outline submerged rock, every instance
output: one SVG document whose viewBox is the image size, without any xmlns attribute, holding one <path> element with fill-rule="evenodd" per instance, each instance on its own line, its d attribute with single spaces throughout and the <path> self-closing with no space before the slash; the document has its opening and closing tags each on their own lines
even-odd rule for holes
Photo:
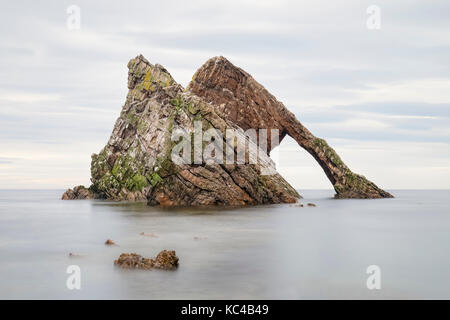
<svg viewBox="0 0 450 320">
<path fill-rule="evenodd" d="M 303 207 L 305 206 L 301 203 L 298 203 L 290 206 L 297 207 Z"/>
<path fill-rule="evenodd" d="M 176 252 L 172 250 L 173 251 L 162 250 L 157 256 L 154 260 L 154 268 L 162 269 L 167 270 L 173 270 L 177 268 L 179 259 L 176 255 Z"/>
<path fill-rule="evenodd" d="M 71 258 L 75 258 L 82 257 L 82 255 L 81 254 L 77 254 L 75 253 L 69 252 L 68 256 Z"/>
<path fill-rule="evenodd" d="M 188 86 L 188 90 L 209 102 L 217 105 L 227 118 L 245 130 L 252 128 L 253 129 L 275 128 L 279 129 L 279 142 L 287 135 L 291 136 L 297 143 L 312 155 L 322 168 L 336 191 L 335 198 L 378 198 L 393 197 L 389 193 L 379 188 L 373 183 L 362 176 L 354 173 L 348 168 L 337 154 L 334 149 L 329 146 L 326 141 L 315 136 L 299 122 L 293 113 L 292 113 L 249 74 L 243 70 L 235 66 L 224 57 L 214 57 L 206 62 L 196 73 Z M 271 146 L 271 137 L 268 135 L 267 144 L 270 150 L 277 146 Z"/>
<path fill-rule="evenodd" d="M 122 253 L 117 260 L 114 261 L 114 264 L 122 268 L 131 269 L 144 269 L 148 270 L 153 268 L 165 270 L 174 270 L 178 267 L 178 263 L 179 259 L 176 255 L 176 251 L 170 251 L 164 250 L 159 253 L 155 259 L 147 258 L 135 253 Z"/>
<path fill-rule="evenodd" d="M 121 267 L 121 268 L 130 269 L 149 269 L 153 268 L 153 260 L 148 258 L 145 258 L 138 254 L 134 253 L 122 253 L 117 260 L 114 261 L 114 264 Z"/>
<path fill-rule="evenodd" d="M 155 238 L 159 237 L 157 235 L 153 233 L 149 233 L 141 232 L 140 235 L 147 237 Z"/>
<path fill-rule="evenodd" d="M 196 240 L 204 240 L 208 239 L 208 237 L 204 237 L 194 236 L 193 239 Z"/>
</svg>

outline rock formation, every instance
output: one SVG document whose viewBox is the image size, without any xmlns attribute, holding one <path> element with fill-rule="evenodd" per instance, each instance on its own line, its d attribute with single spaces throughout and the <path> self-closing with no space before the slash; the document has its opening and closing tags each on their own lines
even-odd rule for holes
<svg viewBox="0 0 450 320">
<path fill-rule="evenodd" d="M 184 90 L 161 65 L 151 65 L 144 57 L 139 56 L 129 62 L 128 95 L 120 116 L 117 120 L 107 145 L 97 154 L 92 154 L 90 197 L 118 200 L 147 200 L 150 205 L 240 205 L 294 202 L 301 196 L 277 173 L 264 176 L 263 171 L 272 168 L 273 163 L 268 156 L 257 163 L 250 163 L 249 159 L 255 157 L 255 151 L 250 148 L 244 164 L 228 164 L 203 162 L 195 164 L 189 163 L 174 163 L 171 155 L 176 142 L 171 140 L 174 130 L 182 130 L 190 137 L 195 130 L 194 122 L 200 123 L 203 130 L 216 129 L 225 137 L 227 129 L 242 130 L 224 116 L 215 105 L 207 103 L 202 99 Z M 224 145 L 229 142 L 225 140 L 215 143 Z M 199 142 L 206 148 L 204 141 Z M 71 198 L 65 194 L 62 198 Z M 200 149 L 201 156 L 205 151 Z"/>
<path fill-rule="evenodd" d="M 113 246 L 117 244 L 112 240 L 111 239 L 107 239 L 105 242 L 105 245 Z"/>
<path fill-rule="evenodd" d="M 66 191 L 62 196 L 62 200 L 66 200 L 85 199 L 89 199 L 93 198 L 93 196 L 92 192 L 88 189 L 81 185 L 80 185 L 78 186 L 77 186 L 72 189 L 67 189 Z"/>
<path fill-rule="evenodd" d="M 92 155 L 91 170 L 91 186 L 87 189 L 82 186 L 67 190 L 61 198 L 68 199 L 102 198 L 115 200 L 146 201 L 151 205 L 248 205 L 278 203 L 295 203 L 300 196 L 273 168 L 273 162 L 268 155 L 275 145 L 271 145 L 270 130 L 268 138 L 268 152 L 262 152 L 243 131 L 249 129 L 278 129 L 280 142 L 286 134 L 291 136 L 317 160 L 334 186 L 337 198 L 378 198 L 392 196 L 363 177 L 352 172 L 325 141 L 314 136 L 278 101 L 246 72 L 236 67 L 223 57 L 212 58 L 197 71 L 187 89 L 183 89 L 161 65 L 152 65 L 141 55 L 128 62 L 128 96 L 107 144 L 99 153 Z M 244 139 L 247 146 L 244 163 L 212 161 L 205 161 L 204 156 L 212 145 L 221 147 L 209 153 L 211 158 L 216 158 L 218 149 L 222 155 L 228 147 L 233 151 L 232 158 L 237 159 L 237 141 L 225 139 L 228 129 L 233 129 L 239 139 Z M 190 138 L 182 151 L 184 156 L 188 155 L 189 161 L 173 161 L 173 154 L 180 155 L 178 135 L 174 138 L 180 131 Z M 221 133 L 220 137 L 214 136 L 209 139 L 200 136 L 201 151 L 191 145 L 197 140 L 198 123 L 202 132 L 211 129 Z"/>
<path fill-rule="evenodd" d="M 143 269 L 147 270 L 151 269 L 174 270 L 178 268 L 179 259 L 176 255 L 176 251 L 172 251 L 164 250 L 159 253 L 155 259 L 147 258 L 135 253 L 122 253 L 117 260 L 114 261 L 114 264 L 122 268 L 129 269 Z"/>
<path fill-rule="evenodd" d="M 249 129 L 270 128 L 279 129 L 279 143 L 287 135 L 291 136 L 297 143 L 312 155 L 322 168 L 336 191 L 335 198 L 378 198 L 393 197 L 389 193 L 379 188 L 373 183 L 362 176 L 354 173 L 348 168 L 337 154 L 334 149 L 329 146 L 326 141 L 315 136 L 297 120 L 294 114 L 292 113 L 249 74 L 231 63 L 225 57 L 214 57 L 206 62 L 195 74 L 187 89 L 194 94 L 213 104 L 218 105 L 220 111 L 225 114 L 227 118 L 245 130 Z M 271 140 L 269 135 L 268 140 L 268 151 L 277 146 L 271 146 Z"/>
</svg>

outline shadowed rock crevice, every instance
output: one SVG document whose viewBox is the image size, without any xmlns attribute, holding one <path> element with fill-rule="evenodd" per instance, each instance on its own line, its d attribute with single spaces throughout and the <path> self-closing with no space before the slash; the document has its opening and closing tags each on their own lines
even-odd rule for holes
<svg viewBox="0 0 450 320">
<path fill-rule="evenodd" d="M 335 198 L 378 198 L 393 197 L 389 193 L 379 188 L 373 183 L 362 176 L 354 173 L 349 169 L 337 154 L 334 149 L 329 146 L 326 141 L 315 136 L 299 122 L 293 113 L 292 113 L 249 74 L 231 63 L 225 57 L 214 57 L 206 62 L 195 74 L 187 89 L 208 102 L 217 105 L 220 111 L 231 121 L 245 130 L 250 129 L 279 129 L 280 135 L 280 143 L 286 134 L 292 137 L 302 147 L 312 155 L 322 168 L 336 191 Z M 271 146 L 271 139 L 269 134 L 267 143 L 269 151 L 277 146 Z"/>
</svg>

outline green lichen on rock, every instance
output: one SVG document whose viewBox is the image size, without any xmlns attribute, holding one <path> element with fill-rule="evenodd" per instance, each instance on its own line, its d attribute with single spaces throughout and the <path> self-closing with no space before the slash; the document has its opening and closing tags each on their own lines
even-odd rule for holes
<svg viewBox="0 0 450 320">
<path fill-rule="evenodd" d="M 317 138 L 305 127 L 298 120 L 289 110 L 249 74 L 242 69 L 234 65 L 224 57 L 212 57 L 194 75 L 188 87 L 188 91 L 212 104 L 217 105 L 219 110 L 229 119 L 244 130 L 253 129 L 257 130 L 267 128 L 278 129 L 280 133 L 280 141 L 286 136 L 291 136 L 302 147 L 311 154 L 322 168 L 333 186 L 336 186 L 336 192 L 344 187 L 344 176 L 349 169 L 333 149 L 322 139 Z M 365 198 L 380 198 L 385 197 L 386 193 L 368 181 L 364 187 L 360 189 L 359 196 L 357 191 L 351 196 Z M 269 151 L 275 147 L 268 138 Z M 361 184 L 365 184 L 359 180 Z"/>
<path fill-rule="evenodd" d="M 271 203 L 295 202 L 300 195 L 278 174 L 258 179 L 265 164 L 246 164 L 228 167 L 217 164 L 202 164 L 179 163 L 172 161 L 172 150 L 180 141 L 172 141 L 172 131 L 176 128 L 192 133 L 195 127 L 194 121 L 201 120 L 203 130 L 216 129 L 224 135 L 227 128 L 234 128 L 233 123 L 226 120 L 217 107 L 183 89 L 162 66 L 150 64 L 145 58 L 139 56 L 129 61 L 128 84 L 129 92 L 119 118 L 116 122 L 112 133 L 106 145 L 99 154 L 93 154 L 91 165 L 92 184 L 89 190 L 99 198 L 115 200 L 140 200 L 147 199 L 150 204 L 169 205 L 212 205 L 216 204 L 237 205 Z M 202 140 L 203 149 L 210 143 Z M 191 144 L 191 151 L 195 150 Z"/>
<path fill-rule="evenodd" d="M 179 168 L 174 164 L 171 158 L 171 152 L 168 152 L 166 156 L 164 157 L 158 158 L 155 162 L 154 170 L 156 170 L 161 178 L 165 178 L 172 175 L 176 174 L 179 172 Z"/>
<path fill-rule="evenodd" d="M 185 108 L 185 102 L 182 96 L 181 95 L 177 95 L 176 97 L 170 100 L 171 106 L 172 104 L 175 108 L 175 109 L 177 112 L 182 109 Z"/>
<path fill-rule="evenodd" d="M 149 128 L 149 124 L 146 122 L 139 118 L 137 125 L 137 132 L 141 134 L 145 133 L 148 129 Z"/>
<path fill-rule="evenodd" d="M 320 158 L 321 154 L 337 169 L 325 168 L 328 170 L 339 170 L 333 172 L 333 176 L 334 182 L 333 186 L 336 192 L 335 198 L 369 198 L 392 197 L 389 193 L 379 188 L 372 182 L 367 179 L 363 176 L 352 172 L 344 163 L 334 150 L 328 144 L 324 139 L 314 138 L 313 143 L 316 153 Z"/>
<path fill-rule="evenodd" d="M 121 189 L 121 185 L 120 184 L 114 176 L 109 172 L 107 172 L 98 180 L 94 182 L 92 187 L 95 191 L 101 195 L 106 198 L 115 198 L 115 196 L 119 193 Z"/>
<path fill-rule="evenodd" d="M 95 192 L 107 198 L 117 199 L 121 199 L 124 190 L 130 192 L 141 191 L 146 187 L 150 185 L 149 181 L 146 177 L 145 163 L 142 157 L 138 156 L 138 147 L 133 145 L 129 149 L 127 153 L 116 156 L 110 152 L 109 156 L 105 148 L 99 155 L 93 155 L 91 164 L 92 180 L 92 187 Z M 107 160 L 114 161 L 112 168 Z"/>
<path fill-rule="evenodd" d="M 162 84 L 158 81 L 155 81 L 155 80 L 150 69 L 149 71 L 149 69 L 145 71 L 145 74 L 142 81 L 140 82 L 136 86 L 137 89 L 143 91 L 154 91 L 156 88 L 156 84 Z"/>
<path fill-rule="evenodd" d="M 349 170 L 347 170 L 342 180 L 338 182 L 334 185 L 336 192 L 335 198 L 340 198 L 344 199 L 353 198 L 390 198 L 393 196 L 391 194 L 379 188 L 372 182 L 367 179 L 363 176 L 355 173 Z"/>
<path fill-rule="evenodd" d="M 110 166 L 107 161 L 108 158 L 106 149 L 105 148 L 98 154 L 92 154 L 91 157 L 91 176 L 93 180 L 99 179 L 105 174 L 109 171 L 111 170 Z"/>
<path fill-rule="evenodd" d="M 128 190 L 137 191 L 143 191 L 141 190 L 149 185 L 149 182 L 145 176 L 140 174 L 135 174 L 132 178 L 128 179 L 126 183 L 126 186 Z"/>
<path fill-rule="evenodd" d="M 151 179 L 150 182 L 153 187 L 155 187 L 158 183 L 163 181 L 163 180 L 159 174 L 155 172 L 151 175 Z"/>
<path fill-rule="evenodd" d="M 158 86 L 164 88 L 172 85 L 176 83 L 172 77 L 162 66 L 158 65 L 151 65 L 148 61 L 141 55 L 131 60 L 128 64 L 129 72 L 129 77 L 128 84 L 130 89 L 138 90 L 143 92 L 148 91 L 152 92 L 156 90 Z"/>
<path fill-rule="evenodd" d="M 129 112 L 127 113 L 126 118 L 127 121 L 131 126 L 136 128 L 139 122 L 139 116 L 137 115 L 136 114 L 134 110 L 133 109 Z"/>
<path fill-rule="evenodd" d="M 170 102 L 175 108 L 177 114 L 180 110 L 184 110 L 194 115 L 197 113 L 198 109 L 193 102 L 186 100 L 184 96 L 180 94 L 178 94 L 175 98 L 171 99 Z"/>
<path fill-rule="evenodd" d="M 324 153 L 327 158 L 337 167 L 342 168 L 346 168 L 345 164 L 344 163 L 334 149 L 329 146 L 327 142 L 323 139 L 319 138 L 315 138 L 313 141 L 314 146 L 316 146 L 320 151 Z"/>
</svg>

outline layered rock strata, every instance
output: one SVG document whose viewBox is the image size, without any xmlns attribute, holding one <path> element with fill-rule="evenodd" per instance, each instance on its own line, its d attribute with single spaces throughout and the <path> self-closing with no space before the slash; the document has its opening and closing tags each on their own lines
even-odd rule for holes
<svg viewBox="0 0 450 320">
<path fill-rule="evenodd" d="M 128 62 L 128 94 L 124 105 L 107 144 L 98 154 L 93 154 L 91 164 L 91 186 L 87 188 L 80 186 L 66 190 L 61 199 L 78 199 L 101 198 L 114 200 L 147 201 L 151 205 L 177 206 L 204 205 L 230 205 L 234 206 L 277 203 L 292 203 L 301 197 L 275 170 L 273 162 L 268 156 L 273 148 L 277 146 L 273 141 L 281 142 L 287 134 L 313 156 L 322 168 L 336 191 L 335 198 L 381 198 L 393 196 L 364 177 L 351 171 L 326 141 L 315 136 L 299 122 L 292 113 L 249 74 L 222 57 L 216 57 L 209 60 L 197 71 L 186 90 L 178 84 L 164 67 L 152 64 L 141 55 Z M 267 151 L 261 150 L 257 144 L 261 139 L 258 129 L 267 129 Z M 245 141 L 245 162 L 238 162 L 238 141 Z M 255 142 L 243 131 L 255 128 L 257 134 Z M 212 130 L 221 135 L 206 138 L 203 133 Z M 227 140 L 228 129 L 236 134 L 237 140 Z M 224 151 L 232 150 L 232 162 L 228 161 Z M 184 156 L 183 161 L 174 161 L 173 155 Z M 273 139 L 273 129 L 277 130 L 278 139 Z M 204 157 L 209 153 L 210 159 Z"/>
<path fill-rule="evenodd" d="M 214 57 L 207 61 L 195 74 L 187 89 L 194 94 L 213 104 L 218 106 L 219 110 L 231 121 L 245 130 L 250 129 L 272 128 L 279 129 L 279 143 L 287 135 L 291 136 L 300 146 L 310 153 L 322 168 L 336 192 L 335 198 L 390 198 L 391 194 L 381 189 L 363 176 L 355 173 L 350 170 L 335 151 L 325 140 L 315 136 L 299 122 L 295 115 L 291 112 L 248 73 L 235 66 L 224 57 Z M 271 138 L 269 134 L 267 143 L 269 147 L 269 151 L 275 147 L 271 145 Z"/>
</svg>

